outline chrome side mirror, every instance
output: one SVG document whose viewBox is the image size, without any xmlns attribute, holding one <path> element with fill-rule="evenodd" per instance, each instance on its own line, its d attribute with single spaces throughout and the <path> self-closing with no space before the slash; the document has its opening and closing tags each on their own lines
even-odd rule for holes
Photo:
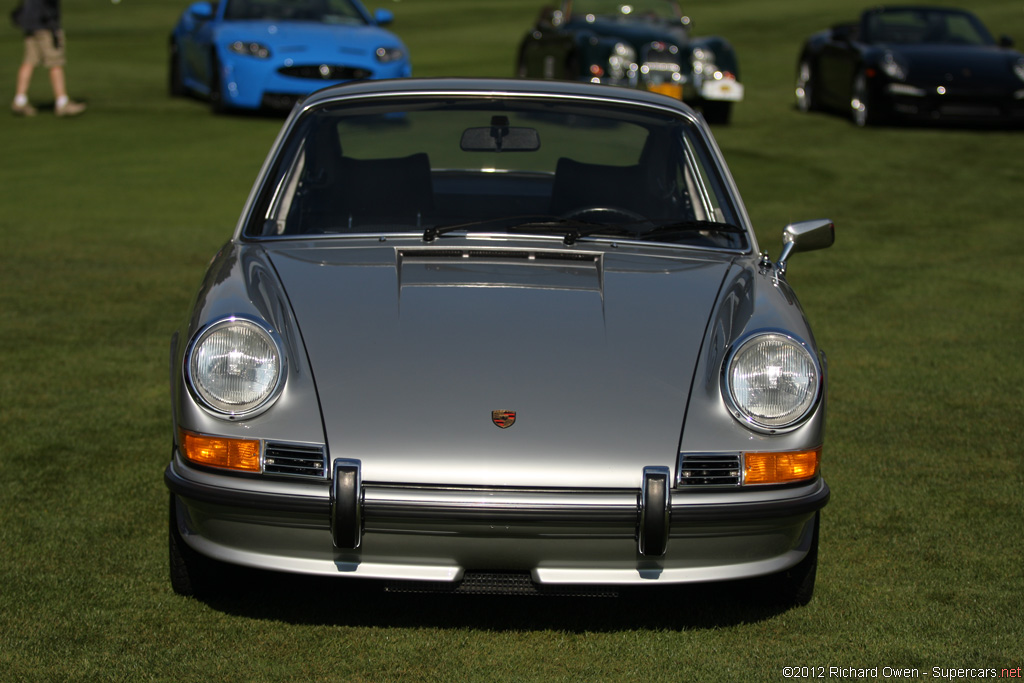
<svg viewBox="0 0 1024 683">
<path fill-rule="evenodd" d="M 785 272 L 788 259 L 792 253 L 810 251 L 830 247 L 834 242 L 834 223 L 828 219 L 818 219 L 789 224 L 783 231 L 783 248 L 776 265 L 780 274 Z"/>
</svg>

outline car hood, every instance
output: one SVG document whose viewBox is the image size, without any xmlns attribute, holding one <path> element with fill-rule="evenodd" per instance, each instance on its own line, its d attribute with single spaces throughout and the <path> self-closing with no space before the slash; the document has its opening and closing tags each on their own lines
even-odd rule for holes
<svg viewBox="0 0 1024 683">
<path fill-rule="evenodd" d="M 917 45 L 895 47 L 891 50 L 904 61 L 908 74 L 908 81 L 912 83 L 958 85 L 1007 83 L 1016 82 L 1019 88 L 1024 86 L 1013 74 L 1012 65 L 1016 55 L 996 47 L 980 46 Z"/>
<path fill-rule="evenodd" d="M 592 22 L 583 22 L 577 21 L 569 25 L 588 34 L 594 34 L 609 38 L 617 38 L 630 42 L 634 48 L 639 49 L 648 42 L 661 41 L 681 46 L 686 46 L 690 39 L 688 30 L 683 26 L 677 23 L 673 24 L 663 21 L 626 21 L 600 18 Z"/>
<path fill-rule="evenodd" d="M 717 296 L 732 260 L 717 258 L 594 254 L 568 261 L 516 252 L 397 251 L 390 248 L 274 248 L 269 254 L 294 310 L 316 384 L 331 456 L 361 460 L 364 481 L 438 485 L 545 487 L 637 487 L 645 465 L 674 466 L 695 365 Z M 515 411 L 515 424 L 500 429 L 492 420 L 492 411 Z"/>
<path fill-rule="evenodd" d="M 233 21 L 222 24 L 218 33 L 218 43 L 229 44 L 237 40 L 258 42 L 268 46 L 274 55 L 283 57 L 311 52 L 321 53 L 334 52 L 371 57 L 378 47 L 399 47 L 403 44 L 395 35 L 385 29 L 370 25 L 354 26 L 308 22 Z"/>
</svg>

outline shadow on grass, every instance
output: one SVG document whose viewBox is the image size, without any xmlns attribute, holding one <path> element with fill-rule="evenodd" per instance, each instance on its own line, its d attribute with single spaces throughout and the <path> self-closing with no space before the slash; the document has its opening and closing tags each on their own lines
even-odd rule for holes
<svg viewBox="0 0 1024 683">
<path fill-rule="evenodd" d="M 436 628 L 463 628 L 498 631 L 527 631 L 612 632 L 637 629 L 670 630 L 708 629 L 760 621 L 787 611 L 789 607 L 769 604 L 758 596 L 756 581 L 739 581 L 671 587 L 631 588 L 614 597 L 591 597 L 536 595 L 483 595 L 389 592 L 386 583 L 366 580 L 314 577 L 232 568 L 232 583 L 201 599 L 212 608 L 233 615 L 307 625 L 335 625 L 365 627 Z"/>
<path fill-rule="evenodd" d="M 870 129 L 913 130 L 941 130 L 974 131 L 981 133 L 998 132 L 1024 132 L 1024 121 L 1009 118 L 973 119 L 906 117 L 889 116 L 864 127 Z M 840 120 L 845 119 L 853 130 L 857 129 L 847 111 L 816 109 L 810 112 L 803 112 L 794 104 L 791 109 L 801 116 L 819 117 Z"/>
</svg>

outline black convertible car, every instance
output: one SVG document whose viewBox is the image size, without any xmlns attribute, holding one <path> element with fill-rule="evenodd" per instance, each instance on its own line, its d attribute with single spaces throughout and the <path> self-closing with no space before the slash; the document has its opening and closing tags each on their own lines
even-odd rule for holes
<svg viewBox="0 0 1024 683">
<path fill-rule="evenodd" d="M 662 93 L 700 109 L 708 123 L 729 123 L 733 103 L 743 99 L 743 86 L 740 82 L 737 57 L 730 43 L 718 36 L 694 37 L 690 18 L 684 15 L 677 0 L 561 0 L 559 7 L 543 7 L 534 26 L 521 41 L 516 71 L 519 77 L 582 81 L 637 88 Z"/>
<path fill-rule="evenodd" d="M 976 16 L 966 11 L 944 7 L 896 6 L 866 9 L 858 22 L 844 23 L 812 35 L 803 45 L 797 65 L 796 106 L 803 111 L 822 109 L 849 112 L 858 127 L 898 120 L 932 121 L 979 124 L 985 123 L 1024 124 L 1024 55 L 1013 49 L 1013 41 L 1005 36 L 997 41 Z"/>
</svg>

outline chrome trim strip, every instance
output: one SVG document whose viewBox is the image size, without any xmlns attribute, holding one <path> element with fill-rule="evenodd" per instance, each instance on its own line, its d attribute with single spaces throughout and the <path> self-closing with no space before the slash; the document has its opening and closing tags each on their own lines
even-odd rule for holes
<svg viewBox="0 0 1024 683">
<path fill-rule="evenodd" d="M 165 471 L 164 478 L 165 484 L 171 493 L 197 502 L 258 510 L 304 514 L 327 517 L 330 513 L 330 500 L 325 496 L 299 496 L 288 494 L 280 494 L 234 489 L 196 482 L 185 478 L 175 471 L 172 463 Z"/>
<path fill-rule="evenodd" d="M 529 491 L 434 489 L 366 486 L 362 485 L 362 523 L 384 520 L 427 520 L 441 522 L 511 522 L 621 524 L 636 528 L 639 518 L 638 490 L 622 490 L 610 492 L 580 491 Z M 824 480 L 818 479 L 813 488 L 800 497 L 732 503 L 704 503 L 699 499 L 715 492 L 677 491 L 670 499 L 669 514 L 672 525 L 701 522 L 731 522 L 777 518 L 807 514 L 819 510 L 829 502 L 830 490 Z M 165 473 L 165 484 L 172 493 L 192 501 L 265 511 L 300 513 L 328 520 L 331 514 L 331 501 L 326 491 L 318 495 L 302 496 L 232 489 L 199 483 L 183 478 L 169 466 Z"/>
<path fill-rule="evenodd" d="M 824 480 L 819 479 L 816 486 L 811 492 L 797 498 L 728 504 L 701 505 L 697 504 L 678 505 L 674 504 L 671 509 L 671 516 L 673 523 L 680 522 L 692 523 L 703 522 L 735 522 L 749 520 L 760 520 L 802 515 L 811 513 L 821 509 L 830 501 L 830 490 Z"/>
<path fill-rule="evenodd" d="M 366 488 L 364 501 L 366 517 L 374 519 L 480 522 L 493 521 L 571 523 L 613 523 L 635 525 L 638 513 L 637 490 L 625 490 L 609 492 L 591 491 L 533 491 L 490 489 L 433 489 L 375 486 Z"/>
</svg>

